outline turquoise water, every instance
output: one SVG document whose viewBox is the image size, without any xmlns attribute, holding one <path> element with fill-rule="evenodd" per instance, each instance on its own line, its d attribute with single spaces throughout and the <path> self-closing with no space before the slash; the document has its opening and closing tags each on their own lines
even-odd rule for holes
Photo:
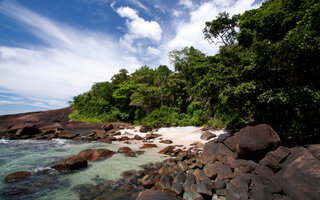
<svg viewBox="0 0 320 200">
<path fill-rule="evenodd" d="M 82 150 L 87 149 L 105 148 L 116 151 L 119 147 L 124 145 L 108 144 L 95 142 L 89 143 L 85 143 L 63 140 L 42 141 L 28 140 L 0 140 L 0 179 L 3 180 L 5 176 L 16 171 L 30 171 L 35 175 L 25 180 L 7 184 L 0 182 L 0 199 L 12 199 L 16 200 L 23 199 L 37 199 L 41 200 L 64 199 L 72 200 L 78 198 L 78 194 L 73 188 L 80 184 L 94 184 L 100 181 L 115 180 L 121 177 L 121 172 L 133 169 L 137 170 L 141 169 L 140 165 L 164 160 L 166 157 L 156 153 L 160 149 L 149 149 L 142 155 L 136 157 L 126 157 L 122 154 L 116 154 L 109 158 L 101 161 L 93 162 L 89 162 L 89 167 L 75 172 L 67 173 L 60 173 L 50 168 L 53 163 L 69 156 L 77 154 Z M 131 147 L 133 150 L 137 150 Z"/>
</svg>

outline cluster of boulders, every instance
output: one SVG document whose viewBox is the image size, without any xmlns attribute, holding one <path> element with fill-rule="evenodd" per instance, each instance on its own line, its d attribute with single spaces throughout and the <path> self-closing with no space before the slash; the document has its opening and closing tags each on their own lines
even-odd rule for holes
<svg viewBox="0 0 320 200">
<path fill-rule="evenodd" d="M 262 200 L 277 199 L 287 200 L 290 199 L 320 199 L 320 191 L 318 188 L 320 181 L 320 145 L 313 145 L 306 148 L 301 147 L 289 148 L 280 146 L 281 142 L 277 133 L 269 125 L 256 125 L 258 126 L 244 128 L 222 141 L 210 141 L 205 144 L 202 153 L 195 154 L 190 151 L 185 152 L 181 151 L 176 158 L 167 160 L 159 169 L 149 170 L 147 174 L 137 178 L 146 190 L 140 193 L 137 199 L 142 200 L 151 199 L 155 200 L 160 199 L 183 199 L 187 200 L 218 199 L 239 199 L 237 200 L 256 199 Z"/>
</svg>

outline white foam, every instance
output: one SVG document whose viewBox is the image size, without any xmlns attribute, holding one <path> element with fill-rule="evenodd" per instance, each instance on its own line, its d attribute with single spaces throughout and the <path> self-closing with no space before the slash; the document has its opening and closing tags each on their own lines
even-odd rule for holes
<svg viewBox="0 0 320 200">
<path fill-rule="evenodd" d="M 4 139 L 0 139 L 0 144 L 5 144 L 9 143 L 9 140 Z"/>
</svg>

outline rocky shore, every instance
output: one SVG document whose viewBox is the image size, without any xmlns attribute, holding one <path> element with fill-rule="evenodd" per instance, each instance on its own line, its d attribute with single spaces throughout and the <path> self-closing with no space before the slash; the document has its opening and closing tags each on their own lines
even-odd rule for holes
<svg viewBox="0 0 320 200">
<path fill-rule="evenodd" d="M 80 122 L 72 122 L 67 118 L 70 108 L 58 110 L 7 116 L 0 116 L 0 139 L 33 139 L 50 140 L 55 138 L 70 139 L 78 141 L 98 141 L 108 143 L 116 142 L 124 145 L 116 151 L 105 149 L 86 149 L 73 156 L 59 160 L 50 167 L 61 172 L 66 173 L 88 167 L 88 161 L 96 161 L 109 158 L 116 153 L 122 153 L 130 157 L 138 156 L 150 148 L 159 148 L 159 154 L 164 154 L 171 157 L 160 163 L 153 163 L 142 166 L 143 170 L 137 171 L 124 171 L 122 179 L 115 181 L 100 181 L 97 185 L 88 184 L 78 185 L 75 189 L 79 192 L 79 199 L 136 199 L 140 200 L 181 199 L 189 200 L 216 199 L 240 200 L 249 199 L 281 199 L 286 200 L 293 199 L 320 199 L 320 192 L 318 188 L 320 181 L 320 145 L 314 145 L 288 148 L 281 145 L 281 140 L 276 132 L 269 125 L 263 124 L 252 127 L 248 127 L 232 132 L 214 132 L 208 129 L 200 129 L 195 132 L 182 135 L 171 135 L 162 130 L 151 130 L 145 127 L 137 127 L 124 123 L 92 124 Z M 9 182 L 32 177 L 32 173 L 25 171 L 20 171 L 8 175 L 4 181 Z M 130 145 L 138 145 L 141 150 L 133 151 Z M 194 141 L 195 136 L 200 140 Z"/>
</svg>

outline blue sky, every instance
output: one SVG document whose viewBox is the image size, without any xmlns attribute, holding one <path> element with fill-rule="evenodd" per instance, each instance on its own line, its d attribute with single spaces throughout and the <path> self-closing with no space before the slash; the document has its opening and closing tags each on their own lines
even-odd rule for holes
<svg viewBox="0 0 320 200">
<path fill-rule="evenodd" d="M 170 65 L 168 54 L 171 50 L 181 49 L 186 46 L 193 46 L 208 54 L 215 54 L 219 47 L 209 43 L 203 39 L 202 31 L 205 22 L 214 19 L 219 12 L 226 11 L 232 15 L 242 13 L 247 10 L 259 7 L 262 2 L 255 0 L 114 0 L 0 0 L 0 115 L 32 111 L 60 108 L 68 106 L 68 102 L 74 96 L 89 90 L 93 83 L 108 80 L 123 67 L 131 72 L 144 65 L 155 67 L 161 64 Z"/>
</svg>

